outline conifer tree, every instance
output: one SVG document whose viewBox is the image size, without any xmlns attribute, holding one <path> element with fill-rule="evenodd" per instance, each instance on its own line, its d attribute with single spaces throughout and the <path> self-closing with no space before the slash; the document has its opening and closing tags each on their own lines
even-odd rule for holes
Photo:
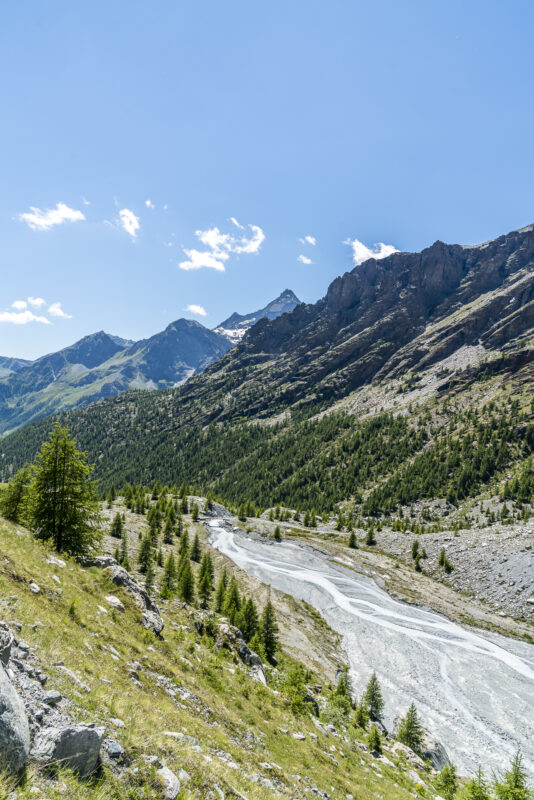
<svg viewBox="0 0 534 800">
<path fill-rule="evenodd" d="M 189 551 L 189 536 L 187 528 L 184 527 L 180 538 L 179 547 L 179 552 L 181 556 L 184 551 Z"/>
<path fill-rule="evenodd" d="M 155 581 L 155 572 L 153 564 L 152 559 L 150 559 L 148 566 L 146 570 L 145 581 L 145 589 L 148 594 L 151 595 L 154 589 Z"/>
<path fill-rule="evenodd" d="M 123 568 L 129 571 L 130 570 L 130 566 L 128 554 L 128 545 L 127 536 L 124 531 L 121 541 L 120 553 L 120 557 L 119 562 Z"/>
<path fill-rule="evenodd" d="M 199 537 L 197 532 L 195 534 L 193 542 L 190 553 L 190 560 L 196 563 L 199 563 L 201 559 L 201 550 Z"/>
<path fill-rule="evenodd" d="M 277 525 L 275 528 L 274 532 L 273 537 L 276 541 L 280 542 L 282 538 L 281 535 L 281 531 L 280 526 Z"/>
<path fill-rule="evenodd" d="M 466 800 L 491 800 L 491 795 L 489 787 L 487 783 L 481 766 L 479 766 L 476 774 L 466 785 Z"/>
<path fill-rule="evenodd" d="M 498 800 L 532 800 L 534 793 L 528 787 L 528 776 L 526 771 L 523 766 L 522 753 L 518 751 L 513 758 L 509 769 L 503 774 L 501 778 L 495 781 L 495 793 Z M 450 800 L 450 798 L 445 799 Z"/>
<path fill-rule="evenodd" d="M 163 542 L 166 544 L 172 544 L 174 539 L 174 523 L 171 517 L 167 514 L 165 521 L 163 537 Z"/>
<path fill-rule="evenodd" d="M 263 647 L 267 660 L 273 661 L 278 644 L 278 627 L 272 602 L 269 600 L 264 608 L 261 616 L 260 631 L 261 639 Z"/>
<path fill-rule="evenodd" d="M 165 564 L 161 587 L 161 593 L 163 597 L 170 597 L 176 592 L 176 584 L 177 574 L 176 565 L 173 553 L 171 552 L 168 556 Z"/>
<path fill-rule="evenodd" d="M 224 568 L 220 578 L 218 584 L 215 597 L 215 611 L 218 613 L 222 613 L 225 603 L 226 593 L 228 582 L 227 573 L 226 568 Z"/>
<path fill-rule="evenodd" d="M 438 776 L 436 782 L 436 786 L 441 795 L 447 800 L 453 800 L 458 788 L 458 783 L 456 769 L 453 764 L 447 764 L 441 771 Z M 505 799 L 507 800 L 523 800 L 514 793 Z M 499 800 L 504 800 L 504 798 L 499 798 Z"/>
<path fill-rule="evenodd" d="M 182 514 L 187 514 L 189 510 L 188 505 L 187 497 L 183 496 L 180 507 L 180 510 Z"/>
<path fill-rule="evenodd" d="M 374 724 L 370 730 L 368 736 L 368 747 L 370 752 L 381 753 L 382 749 L 381 740 L 379 732 L 376 726 Z"/>
<path fill-rule="evenodd" d="M 376 545 L 376 539 L 374 533 L 374 528 L 372 524 L 368 527 L 365 541 L 365 545 L 372 546 Z"/>
<path fill-rule="evenodd" d="M 192 507 L 191 513 L 193 522 L 197 522 L 199 517 L 199 507 L 197 503 L 195 502 Z"/>
<path fill-rule="evenodd" d="M 214 574 L 213 563 L 209 553 L 204 553 L 201 564 L 198 577 L 198 595 L 201 602 L 201 605 L 204 609 L 208 607 L 213 590 Z"/>
<path fill-rule="evenodd" d="M 158 549 L 157 556 L 157 562 L 158 566 L 162 567 L 164 566 L 164 562 L 163 551 L 161 547 Z"/>
<path fill-rule="evenodd" d="M 181 538 L 184 529 L 182 516 L 181 513 L 177 513 L 176 528 L 176 537 Z"/>
<path fill-rule="evenodd" d="M 380 685 L 376 673 L 373 673 L 368 683 L 365 691 L 364 698 L 366 704 L 369 712 L 370 719 L 375 720 L 380 720 L 384 707 L 384 702 Z"/>
<path fill-rule="evenodd" d="M 348 544 L 349 548 L 356 549 L 358 545 L 357 544 L 357 540 L 355 532 L 353 530 L 350 532 Z"/>
<path fill-rule="evenodd" d="M 122 538 L 123 534 L 123 519 L 120 513 L 118 511 L 114 516 L 110 529 L 110 533 L 113 537 L 118 538 Z"/>
<path fill-rule="evenodd" d="M 86 462 L 85 454 L 77 450 L 75 442 L 70 436 L 67 429 L 56 423 L 49 440 L 44 443 L 33 467 L 33 475 L 28 492 L 28 517 L 40 538 L 51 539 L 56 550 L 81 555 L 94 548 L 101 538 L 99 528 L 100 518 L 96 491 L 94 485 L 89 479 L 92 469 Z"/>
<path fill-rule="evenodd" d="M 0 498 L 0 511 L 5 518 L 13 522 L 18 522 L 22 521 L 24 514 L 24 508 L 28 493 L 31 477 L 31 466 L 25 465 L 10 479 Z"/>
<path fill-rule="evenodd" d="M 195 587 L 194 576 L 189 559 L 185 564 L 179 579 L 178 588 L 178 593 L 180 597 L 185 603 L 190 604 L 194 601 Z"/>
<path fill-rule="evenodd" d="M 242 608 L 239 619 L 239 627 L 246 641 L 249 642 L 257 632 L 259 627 L 259 617 L 256 606 L 252 598 L 248 598 Z"/>
<path fill-rule="evenodd" d="M 237 617 L 241 608 L 241 599 L 237 582 L 233 575 L 226 591 L 225 600 L 223 611 L 224 614 L 229 620 L 232 625 L 236 624 Z"/>
<path fill-rule="evenodd" d="M 365 729 L 369 721 L 369 711 L 364 699 L 362 699 L 357 705 L 355 710 L 354 719 L 356 725 L 361 728 Z"/>
<path fill-rule="evenodd" d="M 421 725 L 419 719 L 415 704 L 411 703 L 405 718 L 401 722 L 397 735 L 397 739 L 402 743 L 409 747 L 416 753 L 420 751 L 423 739 L 423 730 Z"/>
<path fill-rule="evenodd" d="M 138 563 L 140 572 L 146 575 L 149 565 L 153 561 L 152 551 L 152 543 L 150 535 L 146 534 L 142 539 L 138 554 Z"/>
</svg>

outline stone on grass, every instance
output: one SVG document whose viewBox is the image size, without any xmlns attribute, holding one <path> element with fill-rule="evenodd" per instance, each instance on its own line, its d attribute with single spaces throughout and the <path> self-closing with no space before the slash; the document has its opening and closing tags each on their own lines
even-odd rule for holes
<svg viewBox="0 0 534 800">
<path fill-rule="evenodd" d="M 49 765 L 56 764 L 69 768 L 82 777 L 87 777 L 95 771 L 98 765 L 100 750 L 105 729 L 94 725 L 74 724 L 63 727 L 53 726 L 41 729 L 35 739 L 31 754 L 38 761 L 43 762 Z"/>
<path fill-rule="evenodd" d="M 61 693 L 55 690 L 47 691 L 43 697 L 43 700 L 47 705 L 52 706 L 56 706 L 62 699 Z"/>
<path fill-rule="evenodd" d="M 156 774 L 163 788 L 163 797 L 167 800 L 176 800 L 180 791 L 180 782 L 177 776 L 167 767 L 164 766 L 157 770 Z"/>
<path fill-rule="evenodd" d="M 122 612 L 126 611 L 124 605 L 115 595 L 109 595 L 105 597 L 108 604 L 118 611 Z"/>
</svg>

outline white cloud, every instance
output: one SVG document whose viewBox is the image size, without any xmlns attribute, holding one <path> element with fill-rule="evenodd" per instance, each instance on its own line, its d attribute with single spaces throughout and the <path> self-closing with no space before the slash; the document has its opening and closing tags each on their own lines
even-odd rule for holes
<svg viewBox="0 0 534 800">
<path fill-rule="evenodd" d="M 315 237 L 310 235 L 307 235 L 299 239 L 300 244 L 308 244 L 312 246 L 315 246 L 317 241 Z"/>
<path fill-rule="evenodd" d="M 198 230 L 194 233 L 201 243 L 208 249 L 203 251 L 183 248 L 188 260 L 179 263 L 180 268 L 186 270 L 198 269 L 204 267 L 212 268 L 218 271 L 225 271 L 225 263 L 232 254 L 257 254 L 266 236 L 260 226 L 248 224 L 251 234 L 234 235 L 230 233 L 222 233 L 217 226 L 206 230 Z M 232 223 L 241 230 L 246 230 L 235 218 L 231 218 Z"/>
<path fill-rule="evenodd" d="M 18 312 L 12 312 L 8 311 L 0 312 L 0 323 L 9 323 L 19 325 L 23 325 L 32 322 L 38 322 L 44 324 L 50 325 L 51 323 L 46 317 L 42 316 L 36 315 L 30 310 L 25 310 Z"/>
<path fill-rule="evenodd" d="M 146 207 L 151 209 L 155 209 L 155 206 L 150 199 L 148 199 L 145 201 L 145 205 Z"/>
<path fill-rule="evenodd" d="M 68 319 L 72 318 L 72 315 L 67 314 L 62 308 L 62 304 L 60 302 L 56 302 L 51 304 L 48 308 L 48 313 L 53 316 Z"/>
<path fill-rule="evenodd" d="M 223 261 L 228 259 L 229 257 L 225 252 L 217 256 L 213 254 L 213 252 L 184 249 L 184 252 L 189 260 L 185 261 L 179 263 L 179 267 L 183 270 L 193 270 L 205 267 L 214 269 L 218 271 L 225 271 L 225 267 Z"/>
<path fill-rule="evenodd" d="M 44 306 L 46 301 L 41 297 L 30 297 L 32 296 L 28 297 L 28 303 L 32 306 L 36 308 L 40 308 L 40 307 Z"/>
<path fill-rule="evenodd" d="M 207 313 L 203 306 L 196 304 L 191 304 L 189 305 L 188 305 L 186 310 L 192 313 L 203 317 L 207 316 Z"/>
<path fill-rule="evenodd" d="M 389 256 L 398 251 L 393 245 L 389 245 L 382 243 L 375 244 L 373 247 L 369 248 L 360 241 L 356 239 L 348 239 L 343 242 L 352 247 L 354 265 L 357 266 L 362 263 L 371 258 L 378 259 L 382 259 Z"/>
<path fill-rule="evenodd" d="M 308 265 L 312 263 L 312 260 L 304 255 L 302 254 L 300 254 L 297 259 L 300 262 L 304 264 Z"/>
<path fill-rule="evenodd" d="M 119 218 L 121 227 L 133 238 L 136 238 L 138 230 L 140 229 L 139 219 L 131 210 L 124 208 L 119 211 Z"/>
<path fill-rule="evenodd" d="M 22 300 L 17 300 L 12 303 L 12 308 L 16 309 L 18 312 L 27 308 L 27 302 Z"/>
<path fill-rule="evenodd" d="M 19 214 L 19 219 L 27 224 L 32 230 L 39 231 L 43 231 L 48 230 L 54 226 L 67 222 L 73 222 L 82 221 L 86 219 L 84 214 L 80 211 L 69 207 L 66 204 L 59 202 L 54 209 L 42 210 L 36 207 L 31 206 L 29 212 Z"/>
<path fill-rule="evenodd" d="M 92 203 L 83 196 L 82 197 L 82 201 L 85 206 L 90 206 L 91 204 Z"/>
</svg>

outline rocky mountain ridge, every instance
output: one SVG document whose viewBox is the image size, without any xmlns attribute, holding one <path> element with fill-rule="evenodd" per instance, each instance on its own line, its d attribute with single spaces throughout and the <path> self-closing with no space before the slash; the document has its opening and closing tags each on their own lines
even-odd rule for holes
<svg viewBox="0 0 534 800">
<path fill-rule="evenodd" d="M 111 397 L 130 389 L 159 389 L 177 386 L 221 357 L 232 347 L 235 338 L 232 331 L 225 332 L 224 323 L 213 331 L 196 321 L 181 318 L 171 323 L 162 331 L 149 338 L 135 342 L 100 331 L 85 337 L 72 345 L 57 352 L 46 355 L 32 362 L 20 359 L 0 358 L 0 434 L 43 416 L 89 403 L 101 398 Z M 292 292 L 287 290 L 263 309 L 246 315 L 233 315 L 230 319 L 241 337 L 258 320 L 264 315 L 272 318 L 294 307 L 298 300 Z"/>
</svg>

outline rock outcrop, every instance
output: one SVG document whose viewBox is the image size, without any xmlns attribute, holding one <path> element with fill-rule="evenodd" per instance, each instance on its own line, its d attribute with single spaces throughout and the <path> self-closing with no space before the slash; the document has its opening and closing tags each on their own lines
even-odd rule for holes
<svg viewBox="0 0 534 800">
<path fill-rule="evenodd" d="M 0 664 L 0 772 L 16 773 L 23 769 L 27 763 L 30 747 L 30 738 L 29 727 L 24 704 L 11 682 L 2 664 Z"/>
<path fill-rule="evenodd" d="M 164 628 L 164 623 L 158 608 L 146 591 L 123 567 L 116 564 L 108 568 L 108 573 L 111 579 L 114 584 L 121 587 L 129 594 L 130 594 L 142 612 L 143 624 L 147 629 L 152 629 L 158 636 Z"/>
</svg>

